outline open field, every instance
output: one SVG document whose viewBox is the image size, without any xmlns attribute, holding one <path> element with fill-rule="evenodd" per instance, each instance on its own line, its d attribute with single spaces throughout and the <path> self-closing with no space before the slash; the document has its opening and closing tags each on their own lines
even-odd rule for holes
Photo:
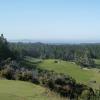
<svg viewBox="0 0 100 100">
<path fill-rule="evenodd" d="M 69 75 L 75 79 L 77 80 L 75 81 L 86 84 L 90 86 L 93 86 L 94 88 L 98 88 L 100 84 L 100 74 L 99 69 L 94 68 L 92 69 L 83 69 L 79 66 L 72 62 L 61 61 L 58 63 L 53 62 L 56 60 L 52 60 L 51 59 L 47 60 L 44 60 L 41 64 L 40 62 L 39 67 L 45 69 L 50 70 L 54 70 L 55 72 L 62 73 Z M 92 81 L 96 81 L 96 83 L 92 83 Z"/>
<path fill-rule="evenodd" d="M 0 80 L 0 100 L 60 100 L 62 99 L 58 99 L 61 97 L 54 95 L 50 95 L 52 94 L 46 95 L 49 94 L 45 92 L 48 91 L 44 88 L 40 86 L 32 84 L 32 83 L 25 82 L 19 81 L 4 80 Z"/>
</svg>

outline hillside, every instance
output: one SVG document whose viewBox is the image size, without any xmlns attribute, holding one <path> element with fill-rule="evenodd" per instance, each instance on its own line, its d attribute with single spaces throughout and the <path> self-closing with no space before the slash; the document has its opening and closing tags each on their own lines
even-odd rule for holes
<svg viewBox="0 0 100 100">
<path fill-rule="evenodd" d="M 48 91 L 44 88 L 40 86 L 32 84 L 33 83 L 18 81 L 4 80 L 0 80 L 0 100 L 61 100 L 61 99 L 60 97 L 55 95 L 56 94 L 50 94 L 48 95 L 49 94 L 45 92 Z"/>
<path fill-rule="evenodd" d="M 0 78 L 11 80 L 16 80 L 31 82 L 31 83 L 39 85 L 44 87 L 50 91 L 52 91 L 58 94 L 59 94 L 60 97 L 64 97 L 72 99 L 83 98 L 93 98 L 94 94 L 94 92 L 92 88 L 82 83 L 76 82 L 77 79 L 73 77 L 68 73 L 64 73 L 63 70 L 61 71 L 60 69 L 64 69 L 64 67 L 66 64 L 65 62 L 61 60 L 59 61 L 51 60 L 55 64 L 53 64 L 48 60 L 47 60 L 48 62 L 43 64 L 44 61 L 47 61 L 42 59 L 36 59 L 38 52 L 32 49 L 32 52 L 29 48 L 30 54 L 31 56 L 33 51 L 33 56 L 34 54 L 35 58 L 23 55 L 29 53 L 27 52 L 22 50 L 21 52 L 17 51 L 17 49 L 12 49 L 9 46 L 9 44 L 3 36 L 3 33 L 0 38 L 1 48 L 0 54 L 1 52 L 0 67 Z M 40 100 L 41 98 L 44 100 L 53 99 L 55 100 L 59 98 L 57 96 L 53 97 L 55 95 L 47 96 L 51 94 L 47 91 L 45 91 L 41 88 L 37 88 L 37 86 L 35 85 L 28 85 L 29 83 L 28 84 L 24 83 L 19 84 L 17 81 L 14 81 L 17 83 L 9 83 L 7 80 L 5 83 L 1 83 L 1 98 L 5 100 L 6 99 L 8 100 L 12 98 L 12 100 L 17 99 L 29 100 L 36 99 Z M 90 62 L 94 62 L 89 58 L 88 57 L 86 53 L 86 56 L 82 58 L 82 61 L 78 60 L 77 61 L 81 64 L 89 67 L 90 65 L 94 65 L 94 63 L 91 64 Z M 54 71 L 44 70 L 46 69 L 41 67 L 42 65 L 39 66 L 40 63 L 47 67 L 47 68 L 51 66 L 55 66 L 56 63 L 57 65 L 55 69 L 49 69 Z M 60 65 L 59 67 L 59 71 L 56 70 L 58 65 Z M 86 77 L 82 77 L 86 80 L 88 79 L 85 79 L 88 75 L 88 73 Z M 10 56 L 8 52 L 6 51 L 9 50 L 10 54 Z M 47 58 L 46 59 L 50 56 L 46 55 Z M 83 93 L 86 91 L 87 91 L 85 94 Z M 71 56 L 67 57 L 70 58 Z M 18 49 L 19 51 L 20 49 L 20 48 Z M 59 64 L 63 63 L 62 64 L 62 65 Z M 74 70 L 74 68 L 71 69 Z M 85 64 L 84 62 L 85 60 Z M 71 72 L 70 70 L 69 72 Z M 79 70 L 78 72 L 80 72 Z M 81 79 L 80 77 L 79 79 Z M 59 99 L 61 100 L 61 98 Z M 8 56 L 5 56 L 6 55 Z M 48 63 L 49 62 L 51 63 Z M 50 66 L 47 66 L 48 65 Z M 66 68 L 65 69 L 66 71 Z M 73 72 L 74 74 L 74 71 Z M 87 95 L 89 96 L 86 96 Z"/>
</svg>

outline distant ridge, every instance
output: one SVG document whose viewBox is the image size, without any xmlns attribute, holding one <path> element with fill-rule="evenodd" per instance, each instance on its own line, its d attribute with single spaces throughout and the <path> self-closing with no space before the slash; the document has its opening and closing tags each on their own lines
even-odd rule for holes
<svg viewBox="0 0 100 100">
<path fill-rule="evenodd" d="M 58 44 L 56 45 L 63 44 L 84 44 L 82 45 L 87 44 L 100 44 L 100 41 L 98 40 L 89 40 L 91 41 L 87 40 L 89 41 L 81 40 L 66 40 L 68 39 L 64 40 L 42 40 L 36 39 L 38 40 L 34 39 L 19 39 L 11 40 L 11 39 L 7 41 L 12 42 L 17 42 L 30 43 L 42 43 L 46 44 L 44 43 L 49 44 Z"/>
</svg>

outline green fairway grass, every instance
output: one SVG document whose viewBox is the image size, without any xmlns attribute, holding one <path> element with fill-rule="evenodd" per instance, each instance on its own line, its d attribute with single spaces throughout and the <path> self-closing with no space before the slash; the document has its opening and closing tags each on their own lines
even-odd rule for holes
<svg viewBox="0 0 100 100">
<path fill-rule="evenodd" d="M 61 97 L 58 98 L 58 96 L 52 95 L 48 96 L 46 92 L 46 89 L 40 86 L 32 84 L 32 83 L 25 82 L 19 81 L 4 80 L 0 80 L 0 100 L 60 100 L 62 99 L 58 99 Z"/>
<path fill-rule="evenodd" d="M 84 69 L 83 69 L 79 66 L 72 62 L 61 61 L 58 63 L 53 62 L 56 60 L 52 60 L 51 59 L 47 60 L 41 61 L 43 62 L 39 64 L 39 67 L 45 69 L 50 70 L 54 70 L 55 72 L 62 73 L 69 75 L 75 79 L 77 80 L 75 81 L 86 84 L 90 86 L 93 86 L 98 88 L 100 84 L 100 76 L 99 69 L 86 69 L 88 70 Z M 96 81 L 96 83 L 95 84 L 90 82 L 91 81 Z"/>
</svg>

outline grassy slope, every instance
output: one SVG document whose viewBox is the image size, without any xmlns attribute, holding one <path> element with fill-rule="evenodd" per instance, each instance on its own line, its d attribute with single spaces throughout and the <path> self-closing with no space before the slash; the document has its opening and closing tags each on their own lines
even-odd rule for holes
<svg viewBox="0 0 100 100">
<path fill-rule="evenodd" d="M 40 68 L 44 68 L 49 70 L 53 70 L 59 73 L 62 73 L 67 74 L 74 78 L 75 79 L 79 82 L 83 83 L 96 87 L 98 87 L 100 83 L 100 73 L 97 72 L 100 70 L 96 69 L 84 70 L 80 68 L 81 67 L 71 62 L 61 61 L 61 63 L 54 63 L 54 60 L 48 59 L 50 60 L 45 60 L 41 63 L 39 65 Z M 95 80 L 98 82 L 95 84 L 91 84 L 89 81 L 91 80 Z"/>
<path fill-rule="evenodd" d="M 57 97 L 58 96 L 53 95 L 47 96 L 46 91 L 46 89 L 40 86 L 35 85 L 31 83 L 19 81 L 14 81 L 4 80 L 0 80 L 0 100 L 62 100 Z"/>
</svg>

